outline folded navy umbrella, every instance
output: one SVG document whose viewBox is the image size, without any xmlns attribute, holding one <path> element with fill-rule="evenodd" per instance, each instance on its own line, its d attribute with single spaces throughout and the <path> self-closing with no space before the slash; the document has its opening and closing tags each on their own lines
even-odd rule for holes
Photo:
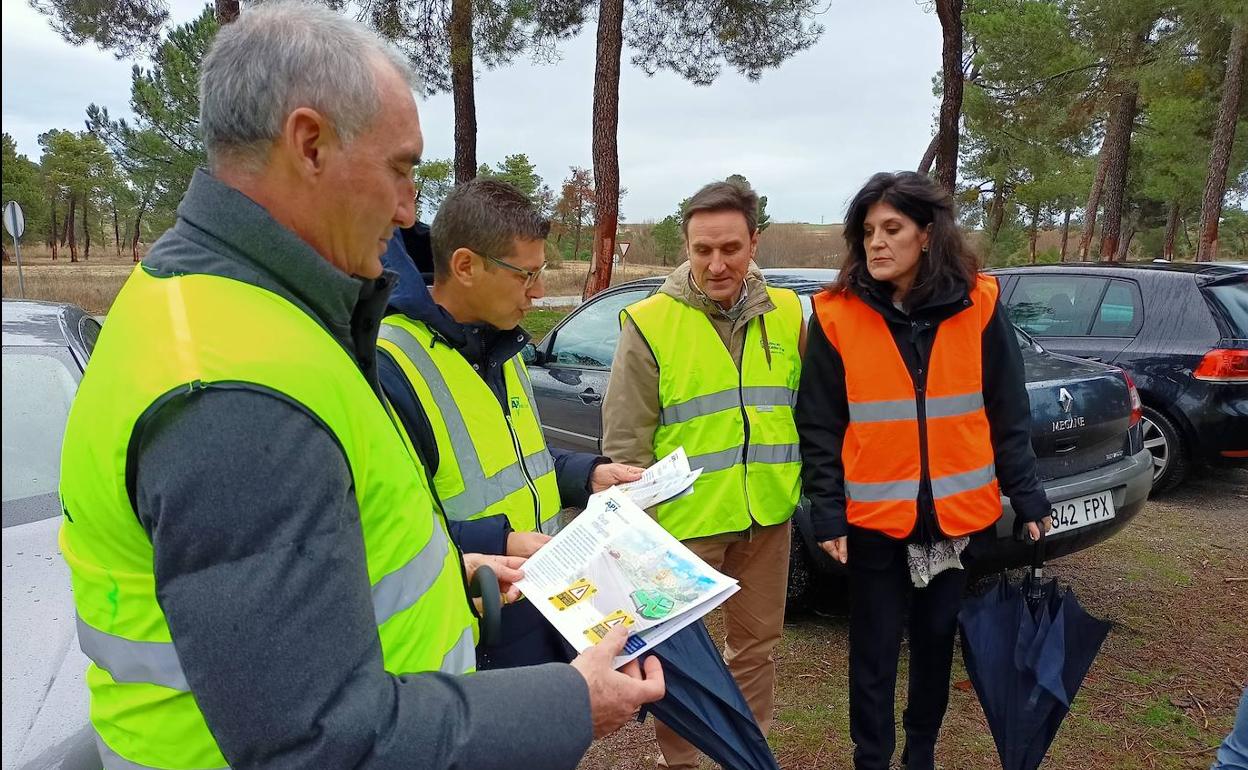
<svg viewBox="0 0 1248 770">
<path fill-rule="evenodd" d="M 1021 585 L 1013 585 L 1003 576 L 999 585 L 982 596 L 967 601 L 959 614 L 965 666 L 986 715 L 1004 770 L 1037 770 L 1069 709 L 1077 691 L 1109 631 L 1110 623 L 1092 617 L 1081 607 L 1072 591 L 1060 589 L 1055 580 L 1043 578 L 1043 537 L 1036 547 L 1032 569 Z"/>
<path fill-rule="evenodd" d="M 726 770 L 779 770 L 776 760 L 744 697 L 702 622 L 696 621 L 660 643 L 648 654 L 660 658 L 667 690 L 664 698 L 643 708 L 638 718 L 642 721 L 649 712 Z"/>
</svg>

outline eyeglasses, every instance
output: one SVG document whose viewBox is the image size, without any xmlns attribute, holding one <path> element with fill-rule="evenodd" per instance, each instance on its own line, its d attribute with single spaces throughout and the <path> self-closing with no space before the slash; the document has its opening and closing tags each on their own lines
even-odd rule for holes
<svg viewBox="0 0 1248 770">
<path fill-rule="evenodd" d="M 482 258 L 501 267 L 518 274 L 524 276 L 525 281 L 524 286 L 525 289 L 531 288 L 534 283 L 539 280 L 548 266 L 545 262 L 537 270 L 526 270 L 503 260 L 484 254 L 480 254 Z"/>
</svg>

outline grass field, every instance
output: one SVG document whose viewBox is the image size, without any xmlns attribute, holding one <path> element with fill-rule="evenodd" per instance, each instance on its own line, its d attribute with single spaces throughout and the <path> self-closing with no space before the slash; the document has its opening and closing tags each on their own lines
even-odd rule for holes
<svg viewBox="0 0 1248 770">
<path fill-rule="evenodd" d="M 549 267 L 543 275 L 546 296 L 562 296 L 581 295 L 588 274 L 589 262 L 565 261 L 558 265 Z M 613 268 L 611 285 L 616 285 L 641 278 L 669 274 L 673 268 L 649 265 L 636 265 L 627 263 Z"/>
<path fill-rule="evenodd" d="M 135 266 L 129 257 L 94 256 L 89 260 L 71 264 L 65 256 L 53 263 L 48 254 L 37 251 L 29 255 L 23 249 L 23 274 L 26 299 L 74 303 L 95 315 L 106 314 L 118 291 Z M 566 262 L 548 269 L 543 277 L 547 296 L 581 296 L 588 272 L 588 262 Z M 654 275 L 666 275 L 673 268 L 626 264 L 613 269 L 612 285 Z M 15 298 L 20 296 L 17 265 L 4 264 L 3 269 L 3 297 Z M 543 315 L 530 316 L 544 334 L 549 326 L 541 327 Z M 534 331 L 535 338 L 542 336 Z"/>
<path fill-rule="evenodd" d="M 1042 767 L 1046 770 L 1207 770 L 1216 746 L 1229 731 L 1248 673 L 1248 533 L 1243 526 L 1248 510 L 1248 469 L 1219 469 L 1200 473 L 1177 491 L 1154 500 L 1122 531 L 1102 544 L 1050 563 L 1048 571 L 1077 593 L 1081 604 L 1096 616 L 1111 620 L 1113 627 Z M 848 624 L 846 604 L 832 596 L 825 614 L 790 618 L 776 657 L 778 670 L 775 721 L 769 741 L 782 768 L 851 769 L 847 688 Z M 947 714 L 938 748 L 937 767 L 943 770 L 990 770 L 1001 767 L 985 718 L 957 651 Z M 580 770 L 641 770 L 655 767 L 657 749 L 650 724 L 633 724 L 593 746 Z M 899 727 L 905 691 L 905 646 L 896 701 Z M 713 636 L 720 636 L 722 624 L 714 613 L 707 622 Z"/>
</svg>

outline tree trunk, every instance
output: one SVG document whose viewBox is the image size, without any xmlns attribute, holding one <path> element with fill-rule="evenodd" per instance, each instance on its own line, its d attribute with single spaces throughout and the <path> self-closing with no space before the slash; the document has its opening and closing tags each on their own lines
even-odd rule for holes
<svg viewBox="0 0 1248 770">
<path fill-rule="evenodd" d="M 1102 152 L 1108 155 L 1108 165 L 1103 189 L 1104 209 L 1100 254 L 1101 261 L 1114 261 L 1118 253 L 1129 166 L 1129 155 L 1131 138 L 1138 97 L 1139 85 L 1135 80 L 1121 83 L 1121 89 L 1111 110 Z"/>
<path fill-rule="evenodd" d="M 1114 261 L 1119 262 L 1126 262 L 1130 245 L 1134 236 L 1138 231 L 1138 217 L 1131 217 L 1129 221 L 1129 225 L 1127 229 L 1127 234 L 1125 238 L 1121 240 L 1117 251 L 1114 257 Z"/>
<path fill-rule="evenodd" d="M 1248 23 L 1241 21 L 1234 26 L 1228 51 L 1222 93 L 1212 146 L 1201 211 L 1200 235 L 1196 262 L 1210 262 L 1216 257 L 1219 221 L 1226 189 L 1226 180 L 1232 147 L 1234 142 L 1242 86 L 1245 51 L 1248 46 Z"/>
<path fill-rule="evenodd" d="M 610 285 L 612 265 L 618 221 L 619 192 L 618 141 L 619 84 L 621 64 L 624 0 L 600 0 L 593 105 L 593 128 L 592 149 L 594 172 L 596 211 L 592 260 L 582 299 L 587 300 Z"/>
<path fill-rule="evenodd" d="M 136 211 L 132 241 L 131 240 L 132 256 L 133 262 L 137 263 L 140 261 L 139 252 L 139 246 L 141 234 L 141 220 L 150 201 L 155 185 L 154 181 L 144 193 L 140 200 L 139 206 Z"/>
<path fill-rule="evenodd" d="M 1005 180 L 998 178 L 994 184 L 993 197 L 989 207 L 988 218 L 989 242 L 995 245 L 999 236 L 1000 229 L 1003 225 L 1005 210 Z"/>
<path fill-rule="evenodd" d="M 71 263 L 79 261 L 77 250 L 75 213 L 76 209 L 76 197 L 71 194 L 68 214 L 67 219 L 68 246 L 70 251 Z"/>
<path fill-rule="evenodd" d="M 133 235 L 131 242 L 132 258 L 133 262 L 138 263 L 140 259 L 138 251 L 141 231 L 141 220 L 144 212 L 142 203 L 136 212 L 134 224 Z"/>
<path fill-rule="evenodd" d="M 1193 254 L 1194 249 L 1189 230 L 1186 225 L 1186 221 L 1180 217 L 1180 228 L 1184 237 L 1188 255 Z"/>
<path fill-rule="evenodd" d="M 51 260 L 56 261 L 58 257 L 58 227 L 56 215 L 56 196 L 52 195 L 50 202 L 50 208 L 51 218 L 49 244 L 51 251 Z"/>
<path fill-rule="evenodd" d="M 1162 257 L 1167 260 L 1174 260 L 1175 246 L 1180 218 L 1180 207 L 1177 199 L 1171 202 L 1170 209 L 1168 214 L 1163 247 L 1163 252 Z"/>
<path fill-rule="evenodd" d="M 1109 164 L 1105 146 L 1103 142 L 1098 161 L 1097 170 L 1085 209 L 1082 229 L 1078 251 L 1078 256 L 1081 261 L 1087 261 L 1091 242 L 1094 234 L 1101 195 Z"/>
<path fill-rule="evenodd" d="M 121 248 L 122 246 L 119 223 L 118 212 L 115 198 L 111 202 L 112 208 L 115 240 L 114 242 L 116 253 L 118 257 L 121 255 Z"/>
<path fill-rule="evenodd" d="M 82 206 L 82 223 L 84 239 L 84 247 L 83 260 L 89 260 L 89 254 L 91 243 L 91 237 L 88 216 L 88 207 L 89 195 L 84 195 Z"/>
<path fill-rule="evenodd" d="M 473 13 L 472 0 L 452 0 L 450 21 L 448 30 L 450 41 L 452 90 L 453 94 L 455 158 L 454 164 L 455 182 L 461 184 L 474 178 L 477 173 L 477 158 L 476 151 L 477 129 L 475 106 L 473 59 Z"/>
<path fill-rule="evenodd" d="M 1068 250 L 1069 226 L 1072 213 L 1072 209 L 1068 206 L 1064 212 L 1061 240 L 1061 247 L 1060 251 L 1059 262 L 1065 263 Z"/>
<path fill-rule="evenodd" d="M 62 223 L 60 238 L 60 244 L 63 249 L 67 244 L 69 236 L 69 220 L 68 213 L 72 208 L 71 204 L 73 200 L 72 196 L 69 196 L 67 204 L 67 217 Z"/>
<path fill-rule="evenodd" d="M 1029 264 L 1036 264 L 1037 253 L 1036 249 L 1038 237 L 1038 227 L 1041 210 L 1041 206 L 1037 203 L 1031 208 L 1031 222 L 1029 234 Z"/>
<path fill-rule="evenodd" d="M 214 0 L 214 10 L 217 22 L 221 25 L 227 24 L 236 20 L 240 13 L 240 5 L 239 0 Z"/>
<path fill-rule="evenodd" d="M 929 175 L 940 144 L 941 135 L 939 130 L 932 138 L 921 159 L 917 169 L 917 173 L 925 175 Z"/>
<path fill-rule="evenodd" d="M 937 180 L 951 195 L 956 187 L 959 138 L 959 121 L 963 95 L 964 76 L 962 59 L 963 47 L 962 0 L 936 0 L 936 11 L 942 27 L 942 50 L 943 94 L 937 135 L 940 139 L 936 162 Z"/>
</svg>

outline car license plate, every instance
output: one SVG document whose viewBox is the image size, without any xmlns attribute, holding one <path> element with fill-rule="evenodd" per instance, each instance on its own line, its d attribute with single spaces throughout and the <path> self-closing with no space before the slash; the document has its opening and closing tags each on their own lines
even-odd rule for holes
<svg viewBox="0 0 1248 770">
<path fill-rule="evenodd" d="M 1058 502 L 1051 504 L 1052 527 L 1049 534 L 1059 534 L 1113 518 L 1116 514 L 1111 491 L 1107 490 L 1087 496 Z"/>
</svg>

